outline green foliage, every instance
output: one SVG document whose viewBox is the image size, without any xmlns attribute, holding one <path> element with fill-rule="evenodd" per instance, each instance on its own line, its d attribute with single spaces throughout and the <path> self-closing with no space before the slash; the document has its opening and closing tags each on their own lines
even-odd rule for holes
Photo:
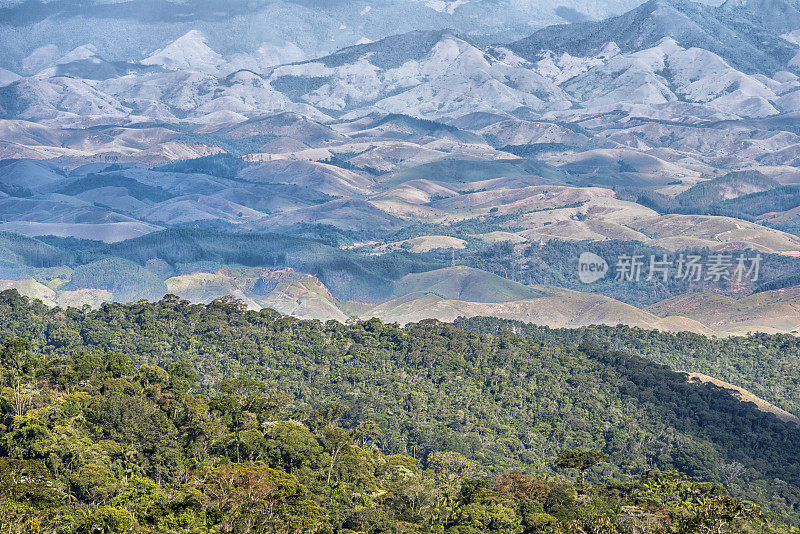
<svg viewBox="0 0 800 534">
<path fill-rule="evenodd" d="M 227 380 L 204 396 L 191 389 L 178 398 L 162 393 L 179 389 L 173 382 L 187 374 L 116 361 L 69 388 L 45 380 L 38 384 L 44 394 L 26 422 L 41 428 L 30 448 L 1 450 L 0 471 L 0 533 L 151 533 L 224 532 L 230 533 L 415 532 L 532 534 L 546 532 L 687 533 L 713 527 L 714 532 L 795 532 L 752 505 L 730 497 L 720 485 L 695 482 L 681 474 L 650 472 L 618 484 L 575 486 L 563 479 L 540 475 L 504 474 L 496 478 L 477 478 L 484 468 L 455 451 L 432 451 L 426 463 L 430 470 L 420 471 L 418 461 L 404 455 L 386 455 L 376 447 L 360 448 L 367 436 L 380 434 L 366 421 L 349 429 L 336 426 L 336 421 L 349 407 L 332 405 L 310 410 L 288 405 L 265 411 L 257 399 L 275 399 L 269 386 L 250 380 Z M 161 434 L 175 435 L 175 462 L 166 473 L 159 468 L 168 452 L 152 446 L 152 437 L 138 429 L 157 412 Z M 38 376 L 80 375 L 83 357 L 36 359 Z M 246 434 L 251 437 L 234 439 L 252 448 L 259 460 L 244 460 L 229 444 L 233 436 Z M 113 415 L 99 418 L 96 407 Z M 122 425 L 114 413 L 125 412 Z"/>
<path fill-rule="evenodd" d="M 560 468 L 572 469 L 576 469 L 580 472 L 581 478 L 581 484 L 585 483 L 585 472 L 589 469 L 601 463 L 607 459 L 606 455 L 600 451 L 577 449 L 563 452 L 556 458 L 556 466 Z"/>
<path fill-rule="evenodd" d="M 128 302 L 143 299 L 150 299 L 159 298 L 167 292 L 166 286 L 162 280 L 152 272 L 137 264 L 120 258 L 108 258 L 77 267 L 72 274 L 70 281 L 62 288 L 66 290 L 78 290 L 87 288 L 108 290 L 113 294 L 115 301 Z"/>
<path fill-rule="evenodd" d="M 427 465 L 448 484 L 452 486 L 459 485 L 462 481 L 474 478 L 478 474 L 475 462 L 471 461 L 459 453 L 450 451 L 446 452 L 441 452 L 437 451 L 430 454 L 427 460 Z"/>
<path fill-rule="evenodd" d="M 246 311 L 239 302 L 225 298 L 203 307 L 170 296 L 159 302 L 105 305 L 98 310 L 48 309 L 9 290 L 0 294 L 0 337 L 12 335 L 30 338 L 34 365 L 22 372 L 22 409 L 17 409 L 15 389 L 4 390 L 0 456 L 41 461 L 71 495 L 94 506 L 113 506 L 131 479 L 146 477 L 162 487 L 165 495 L 181 494 L 187 510 L 205 506 L 203 498 L 184 487 L 198 469 L 259 462 L 297 478 L 314 495 L 336 495 L 343 500 L 328 511 L 342 526 L 402 517 L 407 522 L 433 521 L 444 514 L 428 489 L 439 486 L 450 497 L 468 478 L 509 473 L 553 475 L 558 453 L 566 449 L 597 449 L 610 460 L 588 472 L 589 481 L 622 480 L 656 466 L 723 483 L 736 498 L 748 498 L 789 518 L 798 517 L 800 430 L 733 398 L 729 393 L 712 386 L 687 383 L 685 376 L 636 356 L 589 343 L 569 348 L 550 339 L 538 342 L 507 333 L 479 334 L 430 320 L 403 328 L 374 320 L 348 325 L 295 320 L 270 310 Z M 561 522 L 577 520 L 575 488 L 555 484 L 531 514 L 547 513 Z M 470 518 L 505 517 L 505 503 L 478 502 L 468 514 Z M 388 515 L 371 510 L 377 497 L 400 508 Z M 76 332 L 79 341 L 66 346 L 55 332 Z M 372 446 L 379 446 L 388 457 L 376 457 Z M 604 508 L 598 515 L 614 516 Z"/>
<path fill-rule="evenodd" d="M 503 330 L 511 331 L 541 343 L 554 343 L 576 346 L 588 342 L 641 356 L 679 371 L 690 371 L 703 373 L 747 389 L 762 398 L 792 413 L 800 413 L 800 391 L 795 387 L 797 362 L 800 357 L 800 338 L 793 335 L 773 335 L 758 333 L 745 336 L 717 338 L 687 332 L 675 333 L 656 331 L 622 325 L 614 326 L 592 326 L 569 329 L 557 329 L 514 321 L 485 317 L 457 320 L 456 323 L 470 330 L 481 333 L 496 333 Z"/>
<path fill-rule="evenodd" d="M 8 277 L 22 277 L 25 273 L 24 267 L 44 268 L 67 264 L 70 260 L 70 255 L 64 251 L 35 239 L 11 232 L 0 232 L 0 275 Z"/>
<path fill-rule="evenodd" d="M 57 497 L 52 487 L 50 472 L 42 463 L 34 460 L 23 460 L 12 458 L 0 458 L 0 499 L 26 501 L 37 504 L 48 503 Z"/>
<path fill-rule="evenodd" d="M 675 199 L 681 206 L 688 207 L 708 208 L 714 204 L 721 203 L 725 204 L 727 196 L 731 192 L 760 190 L 765 191 L 778 187 L 779 183 L 757 171 L 741 171 L 727 174 L 723 176 L 699 183 L 678 195 Z"/>
<path fill-rule="evenodd" d="M 221 153 L 194 159 L 175 161 L 155 167 L 153 170 L 164 172 L 189 173 L 206 174 L 222 178 L 231 179 L 235 179 L 240 171 L 245 165 L 242 159 L 231 154 Z"/>
<path fill-rule="evenodd" d="M 85 512 L 81 520 L 81 524 L 78 530 L 81 534 L 120 534 L 133 531 L 135 520 L 131 513 L 127 510 L 110 507 L 99 507 Z"/>
</svg>

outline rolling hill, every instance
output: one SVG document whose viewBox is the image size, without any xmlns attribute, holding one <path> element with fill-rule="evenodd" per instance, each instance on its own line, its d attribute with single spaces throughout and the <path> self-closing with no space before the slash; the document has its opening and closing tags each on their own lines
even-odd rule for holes
<svg viewBox="0 0 800 534">
<path fill-rule="evenodd" d="M 113 266 L 135 264 L 141 276 L 191 286 L 195 274 L 217 294 L 228 288 L 256 307 L 266 304 L 246 288 L 253 274 L 218 275 L 225 269 L 296 270 L 298 279 L 287 280 L 281 311 L 341 318 L 374 310 L 401 318 L 493 312 L 562 326 L 620 320 L 654 328 L 725 332 L 733 322 L 675 313 L 653 314 L 643 308 L 684 293 L 704 293 L 735 299 L 796 286 L 791 256 L 800 253 L 798 201 L 800 42 L 796 4 L 782 0 L 731 2 L 719 7 L 685 0 L 651 0 L 606 20 L 592 20 L 563 6 L 558 11 L 565 24 L 539 29 L 520 19 L 495 42 L 493 35 L 441 24 L 444 19 L 468 25 L 489 4 L 476 0 L 464 3 L 416 2 L 403 13 L 428 17 L 431 24 L 406 21 L 363 41 L 366 26 L 335 29 L 315 51 L 295 41 L 242 43 L 199 20 L 190 5 L 177 9 L 189 17 L 135 51 L 116 56 L 105 43 L 52 44 L 18 59 L 0 88 L 0 229 L 36 237 L 57 248 L 58 266 L 13 249 L 2 263 L 3 278 L 23 286 L 31 279 L 60 294 L 134 298 L 136 291 L 115 284 Z M 615 288 L 608 282 L 585 288 L 575 279 L 575 260 L 585 250 L 601 251 L 608 259 L 633 251 L 675 255 L 703 250 L 735 254 L 760 252 L 769 258 L 761 284 L 654 283 Z M 362 21 L 393 11 L 387 5 L 331 8 L 339 17 Z M 538 285 L 556 293 L 562 304 L 543 303 Z M 529 8 L 505 6 L 503 13 L 556 9 L 538 4 Z M 295 15 L 330 11 L 302 4 Z M 768 328 L 769 314 L 747 325 Z"/>
<path fill-rule="evenodd" d="M 793 332 L 800 331 L 800 288 L 793 287 L 784 289 L 763 292 L 737 299 L 713 294 L 689 294 L 675 297 L 651 306 L 647 310 L 662 316 L 679 312 L 683 315 L 703 322 L 713 328 L 743 334 L 752 331 L 776 331 Z"/>
<path fill-rule="evenodd" d="M 529 287 L 477 269 L 465 267 L 453 267 L 424 273 L 410 274 L 405 276 L 396 282 L 394 286 L 394 295 L 399 296 L 422 294 L 431 294 L 447 300 L 470 301 L 484 303 L 499 303 L 541 297 L 544 293 Z"/>
</svg>

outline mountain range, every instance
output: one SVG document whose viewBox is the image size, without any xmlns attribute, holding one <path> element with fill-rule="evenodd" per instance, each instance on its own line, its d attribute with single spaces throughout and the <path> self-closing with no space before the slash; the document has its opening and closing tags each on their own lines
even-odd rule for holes
<svg viewBox="0 0 800 534">
<path fill-rule="evenodd" d="M 191 30 L 199 30 L 208 36 L 213 47 L 226 55 L 256 53 L 257 58 L 267 65 L 314 57 L 362 42 L 373 41 L 407 31 L 452 29 L 458 32 L 473 35 L 484 43 L 507 42 L 527 36 L 534 30 L 550 24 L 606 18 L 636 6 L 636 0 L 608 0 L 601 2 L 582 0 L 551 0 L 535 2 L 524 0 L 360 0 L 356 2 L 292 0 L 237 0 L 221 3 L 215 0 L 184 2 L 169 0 L 131 0 L 123 2 L 92 0 L 77 2 L 62 0 L 4 0 L 0 5 L 0 47 L 3 51 L 0 66 L 31 75 L 49 61 L 87 42 L 95 43 L 101 55 L 112 61 L 123 61 L 163 48 L 165 40 L 174 40 Z"/>
<path fill-rule="evenodd" d="M 582 532 L 795 532 L 800 514 L 796 445 L 800 411 L 797 374 L 800 324 L 800 0 L 728 0 L 722 4 L 684 0 L 353 0 L 0 0 L 0 334 L 0 523 L 38 532 L 224 531 L 237 532 Z"/>
<path fill-rule="evenodd" d="M 254 308 L 267 306 L 304 317 L 323 319 L 374 315 L 398 322 L 492 314 L 560 326 L 623 322 L 643 327 L 711 333 L 796 330 L 800 256 L 800 3 L 793 0 L 730 0 L 719 7 L 685 0 L 652 0 L 637 6 L 605 3 L 593 12 L 587 6 L 510 3 L 484 22 L 467 24 L 497 2 L 287 3 L 286 31 L 310 41 L 276 46 L 253 36 L 256 30 L 284 38 L 256 22 L 279 3 L 232 4 L 223 14 L 211 10 L 212 3 L 175 4 L 152 1 L 77 7 L 67 3 L 4 2 L 5 39 L 38 33 L 58 21 L 103 20 L 111 32 L 117 24 L 166 28 L 160 36 L 145 32 L 112 46 L 94 30 L 66 47 L 56 31 L 37 53 L 7 46 L 0 81 L 0 239 L 6 258 L 0 265 L 1 283 L 60 305 L 159 297 L 168 291 L 202 302 L 233 293 Z M 582 285 L 574 274 L 582 250 L 593 250 L 613 266 L 618 255 L 763 254 L 765 272 L 747 283 L 708 280 Z M 397 17 L 403 24 L 374 29 L 368 38 L 320 43 L 330 16 L 356 16 Z M 292 23 L 305 17 L 319 26 L 301 31 Z M 242 32 L 221 40 L 220 30 L 233 24 Z M 543 26 L 561 15 L 563 24 Z"/>
<path fill-rule="evenodd" d="M 450 30 L 416 31 L 342 49 L 318 59 L 274 65 L 259 52 L 222 54 L 212 48 L 205 33 L 195 28 L 146 56 L 116 60 L 107 58 L 93 42 L 42 59 L 28 77 L 4 69 L 0 108 L 3 118 L 81 126 L 103 122 L 159 121 L 216 124 L 239 122 L 273 112 L 292 111 L 323 121 L 378 111 L 435 119 L 455 119 L 476 111 L 510 116 L 568 121 L 590 113 L 618 110 L 661 119 L 691 122 L 765 117 L 798 111 L 797 83 L 800 49 L 791 29 L 800 24 L 800 10 L 787 0 L 765 6 L 752 2 L 713 7 L 684 0 L 652 0 L 623 15 L 602 21 L 552 26 L 507 45 L 482 46 L 471 36 Z M 766 9 L 786 14 L 779 22 L 760 14 Z M 289 54 L 284 61 L 303 54 Z"/>
</svg>

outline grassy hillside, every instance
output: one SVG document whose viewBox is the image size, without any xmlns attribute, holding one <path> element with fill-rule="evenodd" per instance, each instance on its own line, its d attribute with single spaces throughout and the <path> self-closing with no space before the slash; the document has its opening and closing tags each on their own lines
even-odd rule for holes
<svg viewBox="0 0 800 534">
<path fill-rule="evenodd" d="M 663 214 L 673 213 L 732 217 L 748 221 L 757 221 L 762 224 L 797 235 L 797 226 L 796 209 L 800 201 L 800 185 L 783 185 L 757 171 L 740 171 L 699 183 L 673 198 L 652 191 L 623 189 L 620 193 L 624 198 L 629 198 L 654 209 Z"/>
<path fill-rule="evenodd" d="M 63 251 L 35 239 L 11 232 L 0 232 L 0 270 L 28 267 L 51 267 L 66 264 L 69 260 L 69 255 Z"/>
<path fill-rule="evenodd" d="M 395 283 L 394 294 L 398 296 L 430 293 L 444 299 L 468 301 L 486 303 L 495 303 L 534 298 L 544 296 L 544 293 L 524 285 L 481 270 L 467 267 L 453 267 L 422 273 L 406 275 Z"/>
<path fill-rule="evenodd" d="M 763 291 L 737 299 L 714 293 L 699 293 L 679 295 L 650 306 L 646 310 L 661 316 L 680 314 L 703 322 L 713 328 L 723 324 L 728 331 L 744 333 L 755 330 L 757 326 L 768 326 L 776 331 L 791 332 L 800 331 L 800 317 L 797 312 L 800 302 L 800 287 L 790 287 L 769 291 Z"/>
<path fill-rule="evenodd" d="M 633 306 L 596 294 L 566 290 L 548 286 L 536 286 L 529 289 L 537 293 L 536 297 L 511 301 L 487 302 L 445 299 L 435 293 L 415 293 L 384 302 L 365 312 L 358 314 L 364 318 L 377 317 L 387 322 L 407 323 L 433 319 L 449 322 L 461 317 L 490 316 L 518 320 L 556 327 L 572 327 L 599 324 L 626 324 L 643 328 L 681 331 L 686 330 L 707 333 L 714 333 L 698 321 L 682 318 L 662 318 Z"/>
<path fill-rule="evenodd" d="M 167 287 L 164 283 L 156 274 L 133 262 L 117 258 L 101 260 L 77 267 L 73 272 L 70 281 L 61 288 L 65 290 L 72 291 L 84 289 L 99 289 L 111 292 L 116 300 L 122 302 L 131 302 L 142 299 L 156 299 L 166 294 Z"/>
<path fill-rule="evenodd" d="M 796 286 L 800 259 L 776 254 L 764 254 L 757 283 L 732 284 L 705 280 L 692 281 L 675 278 L 648 280 L 646 270 L 638 282 L 617 283 L 612 275 L 592 285 L 583 284 L 577 277 L 577 258 L 586 250 L 600 255 L 613 267 L 621 255 L 642 255 L 646 264 L 652 254 L 659 258 L 665 254 L 674 260 L 679 253 L 709 255 L 697 247 L 676 252 L 637 242 L 620 241 L 527 243 L 515 234 L 517 241 L 493 241 L 482 225 L 436 226 L 445 233 L 392 247 L 388 252 L 372 246 L 346 250 L 336 246 L 340 235 L 336 229 L 318 226 L 306 228 L 316 239 L 292 235 L 268 233 L 232 233 L 228 231 L 192 228 L 172 229 L 109 245 L 94 241 L 48 237 L 35 239 L 9 233 L 0 233 L 0 249 L 6 252 L 0 260 L 0 279 L 20 280 L 32 277 L 46 284 L 54 276 L 44 269 L 62 265 L 79 271 L 80 281 L 60 289 L 86 288 L 115 290 L 123 301 L 162 297 L 152 285 L 143 285 L 127 275 L 130 269 L 95 269 L 97 261 L 130 261 L 149 270 L 163 282 L 169 278 L 198 272 L 213 273 L 229 265 L 267 269 L 288 268 L 317 277 L 339 302 L 353 300 L 372 305 L 418 292 L 434 294 L 446 300 L 482 303 L 528 300 L 542 295 L 530 285 L 554 286 L 584 292 L 598 293 L 641 309 L 685 293 L 713 293 L 739 298 L 753 291 L 761 292 Z M 447 242 L 451 232 L 465 237 L 451 240 L 458 247 L 444 250 L 434 245 Z M 531 314 L 514 315 L 514 310 L 498 314 L 505 317 L 534 320 Z M 588 324 L 580 321 L 549 321 L 544 324 Z M 608 322 L 603 315 L 587 314 L 597 322 Z M 744 326 L 752 328 L 766 326 L 753 321 Z M 492 315 L 491 310 L 475 310 L 478 315 Z M 154 292 L 137 292 L 145 286 Z M 721 317 L 723 329 L 730 322 Z M 788 332 L 795 326 L 785 323 Z M 646 321 L 630 323 L 645 326 Z M 673 311 L 665 315 L 684 315 Z M 625 321 L 625 313 L 616 318 Z"/>
<path fill-rule="evenodd" d="M 418 256 L 402 252 L 381 256 L 363 256 L 353 252 L 340 250 L 319 241 L 276 234 L 231 234 L 218 231 L 181 229 L 159 232 L 100 249 L 96 254 L 122 257 L 142 265 L 150 259 L 159 258 L 180 271 L 193 270 L 192 265 L 207 262 L 221 265 L 234 264 L 256 267 L 288 267 L 317 276 L 339 299 L 374 300 L 391 295 L 393 281 L 408 273 L 430 270 L 434 267 Z"/>
<path fill-rule="evenodd" d="M 463 251 L 428 252 L 424 257 L 443 263 L 455 259 L 457 263 L 467 265 L 527 284 L 545 285 L 598 293 L 638 307 L 644 307 L 679 294 L 713 291 L 730 294 L 746 294 L 750 288 L 778 289 L 798 284 L 797 278 L 786 274 L 800 271 L 800 259 L 774 254 L 763 254 L 759 280 L 755 284 L 745 279 L 743 285 L 734 288 L 727 284 L 717 284 L 702 279 L 696 282 L 672 277 L 665 282 L 660 279 L 648 280 L 646 271 L 639 281 L 619 283 L 611 276 L 590 285 L 583 284 L 578 278 L 578 259 L 583 252 L 592 252 L 604 258 L 613 270 L 620 256 L 641 255 L 647 263 L 652 255 L 660 258 L 665 254 L 674 260 L 680 254 L 699 254 L 707 257 L 709 251 L 692 247 L 675 253 L 659 247 L 636 242 L 613 240 L 598 242 L 569 242 L 553 240 L 541 245 L 537 243 L 521 246 L 521 254 L 515 252 L 515 247 L 510 241 L 471 247 Z"/>
<path fill-rule="evenodd" d="M 724 176 L 699 183 L 686 191 L 678 195 L 675 199 L 681 206 L 688 207 L 707 208 L 713 204 L 726 201 L 754 193 L 758 193 L 778 187 L 779 183 L 757 171 L 742 171 L 728 174 Z"/>
</svg>

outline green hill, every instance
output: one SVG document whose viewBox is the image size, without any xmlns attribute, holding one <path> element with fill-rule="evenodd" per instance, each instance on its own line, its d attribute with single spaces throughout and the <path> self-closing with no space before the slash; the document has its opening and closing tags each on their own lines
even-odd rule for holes
<svg viewBox="0 0 800 534">
<path fill-rule="evenodd" d="M 51 267 L 66 264 L 71 256 L 63 251 L 35 239 L 11 232 L 0 232 L 0 277 L 3 270 L 24 267 Z"/>
<path fill-rule="evenodd" d="M 163 260 L 181 272 L 191 272 L 199 265 L 210 263 L 216 265 L 241 265 L 251 267 L 287 267 L 316 276 L 340 299 L 373 301 L 391 295 L 393 281 L 409 273 L 434 269 L 435 265 L 411 253 L 401 252 L 380 256 L 365 256 L 352 251 L 338 249 L 320 241 L 278 234 L 266 234 L 258 233 L 236 234 L 213 230 L 172 229 L 111 245 L 94 252 L 95 256 L 111 256 L 124 258 L 141 265 L 154 258 Z"/>
<path fill-rule="evenodd" d="M 394 288 L 394 296 L 401 296 L 420 293 L 431 293 L 444 299 L 488 303 L 496 303 L 535 298 L 545 296 L 545 293 L 488 272 L 468 267 L 453 267 L 423 273 L 411 274 L 405 276 L 396 282 Z"/>
<path fill-rule="evenodd" d="M 721 211 L 726 211 L 743 214 L 750 217 L 756 217 L 767 213 L 788 211 L 797 208 L 800 203 L 800 186 L 794 185 L 787 185 L 774 188 L 767 191 L 757 192 L 721 202 L 718 208 Z"/>
<path fill-rule="evenodd" d="M 575 449 L 562 452 L 550 463 L 575 480 L 543 474 L 486 473 L 491 466 L 477 463 L 452 450 L 436 450 L 419 459 L 415 447 L 407 454 L 390 454 L 381 449 L 384 433 L 374 420 L 344 421 L 341 416 L 354 402 L 308 406 L 258 380 L 223 379 L 201 395 L 193 369 L 184 362 L 163 367 L 137 364 L 123 355 L 77 353 L 61 357 L 32 352 L 26 339 L 4 339 L 0 345 L 0 366 L 4 388 L 0 408 L 0 530 L 4 533 L 78 534 L 99 533 L 179 534 L 209 532 L 244 534 L 386 533 L 415 532 L 530 534 L 578 532 L 655 534 L 659 533 L 728 532 L 792 533 L 797 531 L 751 503 L 732 498 L 720 484 L 695 481 L 681 473 L 649 470 L 626 481 L 597 484 L 584 481 L 604 476 L 609 458 L 597 450 Z M 61 333 L 59 343 L 68 343 L 71 336 Z"/>
<path fill-rule="evenodd" d="M 113 295 L 115 300 L 121 302 L 131 302 L 143 299 L 157 299 L 166 294 L 167 288 L 163 281 L 154 273 L 130 261 L 118 258 L 110 258 L 97 261 L 77 267 L 73 272 L 69 281 L 60 289 L 70 291 L 85 289 L 98 289 L 110 291 Z"/>
<path fill-rule="evenodd" d="M 778 187 L 779 183 L 757 171 L 740 171 L 727 174 L 723 176 L 699 183 L 680 194 L 676 198 L 680 205 L 686 207 L 698 207 L 707 208 L 713 204 L 737 198 L 742 196 L 765 191 Z"/>
<path fill-rule="evenodd" d="M 492 335 L 471 333 L 457 327 L 432 321 L 400 327 L 375 320 L 349 325 L 296 320 L 270 311 L 246 312 L 237 301 L 223 299 L 201 307 L 172 297 L 153 304 L 109 305 L 87 313 L 53 311 L 9 291 L 0 294 L 0 336 L 28 336 L 46 359 L 83 350 L 95 353 L 119 351 L 140 364 L 159 364 L 165 368 L 179 361 L 188 362 L 200 379 L 199 388 L 208 392 L 222 378 L 253 378 L 290 394 L 294 406 L 319 407 L 339 403 L 343 404 L 342 424 L 351 428 L 368 418 L 380 428 L 382 449 L 423 459 L 438 451 L 454 451 L 478 463 L 488 475 L 506 472 L 552 473 L 555 456 L 566 448 L 594 448 L 610 456 L 609 464 L 589 479 L 620 480 L 653 468 L 678 469 L 702 479 L 724 483 L 733 495 L 753 500 L 795 521 L 799 518 L 796 495 L 800 494 L 800 429 L 735 398 L 716 386 L 687 382 L 687 376 L 639 357 L 588 343 L 575 348 L 549 342 L 540 343 L 507 333 Z"/>
<path fill-rule="evenodd" d="M 744 336 L 713 337 L 687 332 L 674 333 L 624 326 L 586 326 L 578 328 L 555 328 L 491 317 L 476 317 L 455 321 L 458 325 L 479 333 L 495 333 L 506 330 L 525 336 L 540 343 L 555 343 L 575 346 L 588 342 L 635 354 L 680 371 L 704 373 L 743 388 L 789 412 L 800 416 L 800 391 L 797 387 L 797 362 L 800 358 L 800 337 L 788 334 L 773 335 L 760 333 Z"/>
</svg>

